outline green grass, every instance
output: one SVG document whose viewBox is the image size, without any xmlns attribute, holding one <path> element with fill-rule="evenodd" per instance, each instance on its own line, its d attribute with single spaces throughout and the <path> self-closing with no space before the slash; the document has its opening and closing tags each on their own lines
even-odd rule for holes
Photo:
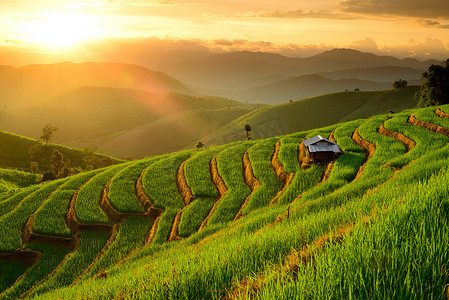
<svg viewBox="0 0 449 300">
<path fill-rule="evenodd" d="M 380 114 L 387 114 L 390 109 L 396 112 L 415 107 L 417 102 L 414 98 L 414 94 L 419 90 L 419 86 L 410 86 L 404 89 L 377 91 L 344 92 L 328 94 L 310 98 L 293 101 L 293 103 L 288 103 L 268 106 L 257 110 L 252 111 L 238 118 L 231 122 L 223 129 L 215 132 L 212 136 L 211 140 L 215 139 L 232 141 L 244 138 L 243 126 L 248 123 L 252 126 L 253 130 L 252 134 L 254 138 L 267 138 L 280 135 L 290 134 L 327 126 L 333 124 L 369 117 Z M 285 98 L 285 103 L 289 100 Z"/>
<path fill-rule="evenodd" d="M 399 158 L 389 163 L 393 165 L 401 166 L 406 164 L 413 160 L 429 153 L 429 152 L 443 148 L 449 141 L 449 138 L 441 134 L 434 133 L 426 129 L 406 123 L 411 113 L 405 112 L 387 120 L 384 124 L 385 128 L 397 132 L 401 133 L 413 140 L 416 144 L 416 146 L 404 156 Z"/>
<path fill-rule="evenodd" d="M 0 194 L 4 194 L 11 190 L 14 190 L 30 186 L 36 184 L 40 182 L 41 176 L 36 174 L 29 173 L 22 171 L 13 170 L 7 169 L 0 169 Z"/>
<path fill-rule="evenodd" d="M 354 217 L 376 213 L 373 223 L 366 225 L 359 222 L 351 232 L 345 236 L 343 243 L 329 243 L 322 251 L 316 255 L 313 263 L 303 265 L 295 277 L 290 273 L 284 272 L 272 275 L 267 269 L 265 286 L 258 291 L 256 299 L 330 299 L 346 298 L 403 299 L 444 299 L 443 288 L 447 282 L 444 266 L 449 259 L 446 245 L 448 244 L 448 221 L 449 203 L 447 199 L 449 179 L 447 167 L 448 150 L 446 146 L 442 151 L 428 159 L 413 164 L 406 168 L 408 172 L 401 172 L 395 179 L 367 197 L 354 199 L 347 207 L 353 206 L 352 211 L 359 210 Z"/>
<path fill-rule="evenodd" d="M 449 119 L 439 117 L 433 112 L 437 109 L 434 107 L 427 107 L 429 108 L 425 108 L 417 110 L 416 109 L 415 117 L 420 120 L 435 124 L 446 128 L 449 128 Z M 445 105 L 440 107 L 441 108 L 443 112 L 448 110 L 448 105 Z"/>
<path fill-rule="evenodd" d="M 62 262 L 64 258 L 69 252 L 67 248 L 59 246 L 55 246 L 34 243 L 26 245 L 26 249 L 42 252 L 42 258 L 26 271 L 26 276 L 21 277 L 20 280 L 16 281 L 12 286 L 0 294 L 0 298 L 5 299 L 17 299 L 24 293 L 43 280 Z"/>
<path fill-rule="evenodd" d="M 37 185 L 36 186 L 32 186 L 19 191 L 16 193 L 8 194 L 9 197 L 5 197 L 5 199 L 0 202 L 0 218 L 11 211 L 12 210 L 27 196 L 35 191 L 41 187 L 41 186 Z"/>
<path fill-rule="evenodd" d="M 289 200 L 268 206 L 269 200 L 263 198 L 240 219 L 232 221 L 251 191 L 243 180 L 243 154 L 248 150 L 255 176 L 264 184 L 275 190 L 269 180 L 274 176 L 270 161 L 276 139 L 243 142 L 225 147 L 217 157 L 218 170 L 228 189 L 203 230 L 197 231 L 215 203 L 215 198 L 198 198 L 183 210 L 178 233 L 186 239 L 176 242 L 166 242 L 176 215 L 185 205 L 176 185 L 176 176 L 181 163 L 209 150 L 190 150 L 169 155 L 146 168 L 143 180 L 145 191 L 155 206 L 164 209 L 154 241 L 143 247 L 152 223 L 142 219 L 129 217 L 120 227 L 120 235 L 104 252 L 89 273 L 72 287 L 61 283 L 61 287 L 35 296 L 39 299 L 129 299 L 133 298 L 154 299 L 357 299 L 437 299 L 444 298 L 444 287 L 448 282 L 445 267 L 449 260 L 448 244 L 449 188 L 449 138 L 406 123 L 407 116 L 413 111 L 404 111 L 385 121 L 385 115 L 345 123 L 304 133 L 280 137 L 284 166 L 298 178 L 290 199 L 305 191 L 301 198 L 293 203 Z M 345 153 L 336 160 L 328 180 L 318 185 L 324 167 L 314 166 L 307 170 L 299 169 L 297 150 L 302 137 L 320 134 L 327 137 L 333 129 L 335 138 Z M 351 136 L 357 127 L 362 138 L 376 145 L 376 151 L 364 167 L 362 177 L 354 178 L 365 159 L 363 150 L 352 141 Z M 417 142 L 415 148 L 408 153 L 401 142 L 378 133 L 378 128 L 384 122 L 387 129 L 402 133 Z M 208 153 L 206 158 L 197 158 L 202 178 L 211 182 L 205 170 L 210 170 L 210 159 L 213 153 Z M 300 255 L 308 252 L 314 259 L 302 259 Z M 101 278 L 89 280 L 98 273 L 102 274 Z M 297 256 L 296 264 L 290 259 Z M 0 242 L 6 236 L 2 232 Z"/>
<path fill-rule="evenodd" d="M 308 133 L 306 132 L 300 132 L 302 133 L 293 134 L 280 138 L 280 147 L 278 157 L 284 168 L 287 173 L 296 173 L 300 166 L 298 160 L 298 156 L 299 146 L 302 141 L 302 139 L 306 137 Z"/>
<path fill-rule="evenodd" d="M 24 198 L 12 211 L 0 218 L 0 235 L 2 238 L 0 241 L 0 252 L 11 252 L 21 247 L 22 243 L 21 237 L 22 229 L 31 215 L 45 200 L 47 200 L 51 193 L 68 180 L 64 179 L 42 184 L 41 189 L 35 191 Z"/>
<path fill-rule="evenodd" d="M 211 147 L 199 152 L 191 158 L 187 160 L 184 166 L 184 174 L 188 185 L 192 192 L 193 196 L 198 197 L 203 197 L 218 198 L 219 194 L 217 188 L 213 183 L 211 177 L 210 168 L 210 164 L 213 157 L 226 147 Z"/>
<path fill-rule="evenodd" d="M 184 161 L 191 157 L 194 152 L 193 150 L 188 150 L 169 156 L 168 158 L 160 160 L 146 169 L 142 179 L 144 189 L 149 198 L 153 203 L 157 207 L 165 210 L 159 222 L 155 238 L 153 239 L 153 243 L 161 243 L 168 240 L 169 235 L 171 231 L 175 216 L 185 205 L 182 197 L 178 190 L 177 183 L 177 172 L 183 161 Z"/>
<path fill-rule="evenodd" d="M 334 136 L 340 148 L 344 153 L 339 157 L 335 161 L 329 177 L 325 182 L 303 194 L 302 201 L 306 201 L 319 198 L 329 194 L 354 180 L 359 169 L 365 160 L 364 149 L 356 144 L 351 138 L 356 128 L 364 121 L 360 120 L 355 120 L 357 121 L 348 122 L 341 126 L 335 130 Z"/>
<path fill-rule="evenodd" d="M 75 208 L 76 214 L 80 222 L 86 224 L 111 224 L 108 216 L 104 213 L 99 204 L 103 189 L 109 180 L 118 172 L 127 166 L 127 164 L 123 164 L 117 166 L 111 167 L 96 175 L 81 188 L 78 193 L 78 196 L 75 203 Z"/>
<path fill-rule="evenodd" d="M 57 272 L 48 277 L 47 280 L 39 285 L 30 292 L 29 297 L 33 297 L 56 289 L 65 286 L 72 284 L 77 277 L 81 275 L 84 270 L 92 263 L 102 249 L 106 244 L 108 239 L 108 235 L 106 232 L 98 231 L 91 231 L 87 230 L 80 233 L 81 244 L 75 251 L 66 255 L 65 259 L 58 267 Z"/>
<path fill-rule="evenodd" d="M 253 192 L 247 204 L 242 213 L 245 215 L 254 210 L 265 206 L 269 204 L 271 199 L 273 199 L 283 187 L 282 181 L 278 179 L 271 164 L 271 159 L 274 154 L 277 139 L 268 139 L 257 143 L 250 148 L 249 149 L 248 154 L 254 175 L 262 185 Z"/>
<path fill-rule="evenodd" d="M 96 170 L 86 173 L 82 173 L 72 177 L 57 190 L 49 198 L 36 212 L 33 225 L 33 231 L 39 234 L 61 237 L 72 237 L 74 233 L 69 229 L 66 223 L 66 218 L 70 202 L 76 191 L 78 189 L 90 179 L 101 171 Z"/>
<path fill-rule="evenodd" d="M 83 157 L 84 158 L 83 150 L 72 148 L 50 143 L 49 144 L 45 144 L 32 139 L 6 132 L 0 130 L 0 153 L 2 154 L 0 157 L 0 168 L 16 168 L 22 170 L 29 171 L 31 162 L 29 154 L 29 149 L 36 145 L 40 145 L 43 153 L 43 160 L 39 162 L 40 170 L 48 170 L 52 164 L 50 158 L 54 149 L 56 149 L 62 153 L 65 160 L 69 159 L 71 161 L 72 167 L 84 167 Z M 113 164 L 122 162 L 120 159 L 110 158 Z M 95 154 L 99 159 L 108 158 L 107 156 L 100 154 Z"/>
<path fill-rule="evenodd" d="M 217 205 L 215 212 L 211 215 L 207 223 L 207 226 L 211 226 L 222 223 L 224 224 L 233 220 L 243 204 L 246 198 L 251 192 L 250 188 L 245 184 L 243 174 L 243 156 L 245 152 L 255 142 L 246 142 L 226 149 L 219 153 L 216 159 L 217 163 L 218 173 L 223 180 L 228 190 Z"/>
<path fill-rule="evenodd" d="M 284 263 L 282 259 L 294 249 L 299 249 L 333 228 L 362 218 L 375 210 L 381 213 L 385 205 L 393 207 L 400 203 L 405 195 L 414 201 L 419 198 L 410 187 L 439 173 L 449 154 L 447 148 L 440 157 L 436 155 L 428 159 L 432 162 L 429 169 L 428 160 L 409 168 L 409 172 L 405 172 L 379 190 L 379 194 L 372 193 L 368 198 L 361 196 L 342 206 L 330 207 L 315 214 L 290 219 L 270 227 L 263 227 L 272 218 L 263 213 L 253 214 L 224 230 L 222 234 L 201 247 L 201 249 L 180 244 L 175 247 L 166 247 L 160 251 L 156 251 L 149 257 L 121 266 L 119 270 L 107 278 L 105 283 L 90 282 L 86 285 L 78 285 L 71 289 L 57 290 L 60 297 L 72 297 L 86 295 L 93 297 L 113 297 L 118 294 L 129 297 L 133 294 L 148 298 L 163 299 L 180 297 L 191 298 L 218 298 L 226 295 L 226 288 L 211 288 L 211 286 L 232 288 L 232 283 L 241 278 L 250 278 L 264 269 L 270 275 L 274 264 Z M 319 286 L 325 281 L 313 282 L 314 276 L 312 265 L 303 280 L 291 280 L 298 284 L 308 283 L 319 287 L 322 292 L 328 290 L 326 285 Z M 340 260 L 329 260 L 333 267 L 319 270 L 323 275 L 334 268 L 340 268 Z M 275 284 L 276 279 L 282 280 L 276 288 L 281 288 L 290 282 L 281 276 L 268 282 Z M 342 293 L 335 298 L 345 298 L 345 290 L 334 289 L 328 292 Z M 354 246 L 350 248 L 354 254 L 361 255 L 358 244 L 354 242 Z M 404 248 L 414 249 L 420 245 L 413 245 L 413 237 Z M 390 272 L 384 282 L 390 282 L 395 279 L 394 274 Z M 408 263 L 415 259 L 404 255 L 403 259 Z M 306 294 L 313 298 L 321 298 L 322 294 Z M 263 289 L 267 294 L 277 286 L 271 285 L 269 289 Z M 393 227 L 385 227 L 384 234 L 390 232 Z M 417 270 L 422 269 L 419 264 L 413 263 Z M 111 287 L 107 289 L 102 288 L 106 282 Z M 263 228 L 262 232 L 253 234 L 259 228 Z M 441 285 L 437 285 L 436 289 L 441 292 Z M 427 189 L 417 189 L 426 194 Z M 132 278 L 127 276 L 129 272 L 133 274 Z M 438 262 L 433 266 L 440 268 Z M 342 280 L 333 282 L 338 285 Z M 402 222 L 406 226 L 412 223 Z M 359 284 L 356 280 L 351 284 Z M 226 243 L 222 242 L 225 235 Z M 401 280 L 397 285 L 403 285 Z M 370 265 L 362 266 L 367 269 Z M 370 249 L 377 250 L 377 246 Z M 345 272 L 340 276 L 347 276 Z M 383 295 L 388 297 L 388 292 Z"/>
<path fill-rule="evenodd" d="M 14 283 L 18 278 L 20 276 L 29 268 L 29 266 L 23 263 L 14 261 L 4 261 L 0 260 L 0 274 L 1 272 L 0 281 L 0 294 L 8 288 L 14 284 Z"/>
<path fill-rule="evenodd" d="M 161 159 L 160 158 L 150 158 L 130 165 L 116 174 L 111 181 L 108 197 L 113 207 L 118 211 L 124 213 L 143 213 L 144 209 L 137 197 L 135 188 L 137 180 L 144 169 L 153 163 Z"/>
<path fill-rule="evenodd" d="M 133 251 L 144 246 L 151 227 L 153 223 L 141 217 L 130 216 L 124 223 L 120 224 L 119 231 L 115 239 L 94 263 L 90 268 L 87 273 L 83 275 L 82 280 L 92 277 L 117 263 L 123 259 Z"/>
<path fill-rule="evenodd" d="M 295 157 L 291 156 L 289 160 L 291 164 L 295 163 L 295 175 L 289 186 L 286 189 L 279 198 L 278 202 L 281 204 L 287 204 L 292 202 L 300 195 L 312 188 L 318 184 L 322 178 L 326 169 L 326 166 L 317 165 L 313 165 L 308 169 L 302 169 L 299 164 L 298 158 L 298 154 L 296 154 Z M 319 130 L 315 130 L 308 133 L 305 137 L 307 139 L 315 136 L 320 135 L 324 137 L 329 137 L 330 133 L 337 127 L 335 126 L 328 126 L 330 127 L 323 128 Z M 296 139 L 296 147 L 298 148 L 302 141 L 302 139 L 300 140 Z M 290 167 L 287 171 L 288 172 L 294 169 Z M 281 152 L 283 145 L 281 139 Z M 280 161 L 285 166 L 280 156 Z M 293 153 L 295 152 L 289 150 Z M 296 162 L 293 161 L 296 159 Z"/>
<path fill-rule="evenodd" d="M 188 237 L 197 232 L 199 229 L 202 223 L 209 213 L 217 200 L 216 198 L 199 198 L 194 201 L 182 212 L 181 219 L 179 225 L 179 236 L 184 237 Z"/>
</svg>

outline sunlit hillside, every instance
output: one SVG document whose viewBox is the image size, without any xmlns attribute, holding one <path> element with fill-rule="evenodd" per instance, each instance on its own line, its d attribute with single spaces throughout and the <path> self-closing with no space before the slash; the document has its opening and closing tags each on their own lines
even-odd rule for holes
<svg viewBox="0 0 449 300">
<path fill-rule="evenodd" d="M 17 189 L 14 193 L 0 194 L 0 297 L 6 299 L 110 299 L 223 299 L 302 299 L 393 298 L 443 299 L 446 294 L 449 233 L 449 176 L 449 104 L 437 108 L 411 109 L 398 113 L 388 113 L 266 139 L 257 139 L 145 158 L 37 185 Z M 338 143 L 343 153 L 335 160 L 325 165 L 312 164 L 302 141 L 318 134 Z"/>
<path fill-rule="evenodd" d="M 329 94 L 305 99 L 297 100 L 283 104 L 264 107 L 258 110 L 249 113 L 237 119 L 202 139 L 208 143 L 217 143 L 237 141 L 245 138 L 245 133 L 242 129 L 244 125 L 248 123 L 252 126 L 252 136 L 255 138 L 264 138 L 291 133 L 301 130 L 307 130 L 325 126 L 341 122 L 364 118 L 379 114 L 386 114 L 390 111 L 399 112 L 405 109 L 415 107 L 417 102 L 415 98 L 415 93 L 419 90 L 419 86 L 411 86 L 406 88 L 381 91 L 362 91 L 357 92 L 351 91 Z"/>
<path fill-rule="evenodd" d="M 86 168 L 85 164 L 86 154 L 91 155 L 99 161 L 103 161 L 102 165 L 106 166 L 122 162 L 122 160 L 91 152 L 80 149 L 67 147 L 52 143 L 45 143 L 44 141 L 40 141 L 13 134 L 8 132 L 0 131 L 0 168 L 4 168 L 28 171 L 30 171 L 30 165 L 32 161 L 38 161 L 39 169 L 42 173 L 51 169 L 52 162 L 51 157 L 54 150 L 58 151 L 62 154 L 64 159 L 70 161 L 70 167 L 77 168 Z M 2 175 L 0 181 L 4 179 Z"/>
<path fill-rule="evenodd" d="M 0 95 L 2 98 L 2 108 L 13 109 L 41 105 L 50 99 L 75 88 L 94 86 L 135 89 L 142 90 L 154 93 L 161 93 L 176 92 L 188 94 L 193 93 L 179 81 L 161 72 L 155 72 L 136 65 L 123 64 L 117 63 L 95 63 L 97 62 L 79 63 L 64 62 L 53 64 L 38 64 L 25 66 L 17 68 L 6 66 L 0 66 Z"/>
<path fill-rule="evenodd" d="M 140 158 L 151 155 L 175 151 L 194 144 L 203 136 L 254 109 L 253 105 L 217 97 L 197 97 L 181 94 L 171 93 L 167 94 L 153 93 L 147 91 L 106 87 L 82 87 L 68 91 L 47 101 L 43 105 L 34 104 L 29 107 L 16 110 L 0 111 L 0 126 L 3 130 L 34 138 L 39 138 L 42 128 L 49 123 L 57 127 L 53 140 L 68 146 L 80 148 L 87 148 L 122 158 L 129 156 Z M 117 136 L 125 135 L 117 140 Z M 147 129 L 142 133 L 142 127 Z"/>
</svg>

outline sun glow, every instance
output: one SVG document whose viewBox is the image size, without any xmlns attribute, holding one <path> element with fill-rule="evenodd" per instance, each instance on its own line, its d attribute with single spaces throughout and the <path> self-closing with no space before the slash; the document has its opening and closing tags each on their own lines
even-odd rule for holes
<svg viewBox="0 0 449 300">
<path fill-rule="evenodd" d="M 99 35 L 99 28 L 95 18 L 87 15 L 79 15 L 63 13 L 45 13 L 42 17 L 26 22 L 23 28 L 24 31 L 27 36 L 26 40 L 30 42 L 52 46 L 63 47 L 68 47 L 76 45 L 80 41 L 95 37 Z"/>
</svg>

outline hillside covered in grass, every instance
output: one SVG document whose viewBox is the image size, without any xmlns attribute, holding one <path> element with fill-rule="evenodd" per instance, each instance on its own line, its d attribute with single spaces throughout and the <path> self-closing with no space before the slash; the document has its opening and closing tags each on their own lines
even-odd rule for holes
<svg viewBox="0 0 449 300">
<path fill-rule="evenodd" d="M 209 134 L 224 125 L 254 109 L 252 105 L 218 97 L 198 97 L 174 93 L 159 93 L 140 90 L 100 86 L 85 86 L 72 89 L 46 100 L 44 104 L 38 101 L 30 102 L 28 107 L 17 109 L 0 109 L 0 129 L 32 138 L 38 138 L 43 127 L 48 123 L 58 127 L 53 138 L 53 142 L 76 148 L 88 148 L 92 150 L 124 159 L 128 156 L 135 158 L 141 158 L 150 155 L 176 151 L 196 143 L 203 136 Z"/>
<path fill-rule="evenodd" d="M 390 111 L 398 112 L 416 106 L 415 93 L 419 90 L 419 86 L 410 86 L 403 89 L 396 89 L 381 91 L 349 91 L 322 95 L 316 97 L 293 101 L 283 104 L 264 107 L 244 115 L 202 139 L 207 143 L 205 144 L 237 141 L 245 138 L 245 133 L 242 129 L 245 124 L 249 123 L 253 130 L 251 134 L 253 138 L 264 138 L 293 133 L 299 131 L 312 129 L 326 126 L 337 123 L 364 118 L 380 114 L 386 114 Z"/>
<path fill-rule="evenodd" d="M 105 155 L 93 153 L 94 152 L 74 148 L 66 147 L 56 144 L 50 143 L 46 143 L 7 132 L 0 131 L 0 168 L 17 169 L 26 171 L 30 171 L 30 165 L 32 161 L 37 161 L 39 166 L 39 171 L 44 172 L 50 170 L 52 163 L 51 158 L 52 154 L 55 149 L 63 155 L 65 161 L 69 160 L 72 168 L 86 168 L 86 159 L 94 160 L 98 162 L 92 167 L 97 168 L 102 165 L 106 166 L 122 162 L 121 160 L 109 157 Z"/>
<path fill-rule="evenodd" d="M 449 233 L 449 105 L 438 108 L 412 109 L 393 114 L 383 114 L 266 139 L 257 139 L 145 158 L 17 190 L 13 193 L 0 194 L 0 299 L 134 299 L 286 299 L 411 298 L 442 299 L 446 294 Z M 344 153 L 330 164 L 303 168 L 306 152 L 300 141 L 318 134 L 337 142 Z"/>
</svg>

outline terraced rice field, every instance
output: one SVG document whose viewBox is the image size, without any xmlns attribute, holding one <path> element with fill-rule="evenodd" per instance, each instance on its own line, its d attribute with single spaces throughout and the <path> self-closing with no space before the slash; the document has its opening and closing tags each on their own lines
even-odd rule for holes
<svg viewBox="0 0 449 300">
<path fill-rule="evenodd" d="M 6 193 L 0 199 L 0 298 L 75 299 L 99 298 L 206 299 L 380 298 L 396 296 L 400 298 L 443 298 L 446 292 L 449 234 L 449 178 L 447 171 L 449 163 L 449 105 L 385 115 L 333 125 L 325 128 L 262 140 L 246 141 L 198 150 L 190 150 L 118 165 Z M 328 165 L 310 165 L 301 140 L 318 134 L 336 141 L 344 153 Z"/>
</svg>

